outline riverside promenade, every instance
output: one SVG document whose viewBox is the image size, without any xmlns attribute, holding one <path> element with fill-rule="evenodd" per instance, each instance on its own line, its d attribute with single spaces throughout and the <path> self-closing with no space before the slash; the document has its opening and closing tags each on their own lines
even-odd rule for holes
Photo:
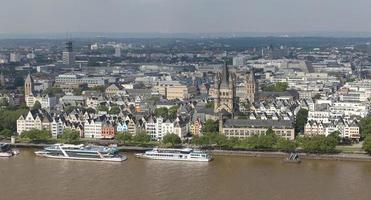
<svg viewBox="0 0 371 200">
<path fill-rule="evenodd" d="M 299 155 L 301 159 L 315 160 L 328 160 L 349 161 L 371 161 L 371 156 L 365 153 L 348 153 L 326 154 L 315 154 L 303 153 L 299 153 Z M 260 157 L 277 158 L 286 158 L 288 155 L 288 153 L 280 152 L 274 152 L 252 151 L 246 151 L 224 150 L 212 150 L 210 151 L 213 155 L 234 156 Z"/>
<path fill-rule="evenodd" d="M 300 158 L 304 160 L 306 159 L 311 160 L 327 160 L 350 161 L 360 161 L 371 162 L 371 156 L 367 154 L 362 152 L 357 151 L 352 153 L 353 152 L 330 154 L 319 154 L 299 153 Z M 209 150 L 210 153 L 217 156 L 237 156 L 256 157 L 279 158 L 286 158 L 288 155 L 288 153 L 271 151 L 260 151 L 226 150 Z M 131 151 L 142 152 L 153 149 L 150 147 L 146 147 L 127 145 L 119 145 L 117 148 L 121 151 L 126 151 L 130 152 Z M 42 148 L 52 144 L 40 143 L 15 143 L 10 145 L 16 148 Z M 10 141 L 2 141 L 5 142 L 10 143 Z"/>
</svg>

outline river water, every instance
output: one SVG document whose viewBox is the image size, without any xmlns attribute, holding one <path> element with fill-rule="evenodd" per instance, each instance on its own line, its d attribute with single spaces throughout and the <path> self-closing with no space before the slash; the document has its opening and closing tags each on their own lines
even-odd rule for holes
<svg viewBox="0 0 371 200">
<path fill-rule="evenodd" d="M 0 200 L 73 200 L 77 199 L 88 200 L 158 200 L 162 199 L 177 200 L 187 199 L 192 200 L 239 200 L 333 200 L 371 200 L 371 162 L 318 161 L 305 160 L 300 164 L 283 164 L 280 159 L 240 157 L 236 156 L 218 156 L 211 163 L 201 163 L 179 162 L 136 159 L 132 153 L 126 153 L 129 159 L 122 163 L 115 163 L 84 161 L 58 160 L 36 157 L 31 149 L 21 150 L 21 154 L 15 157 L 0 159 Z"/>
</svg>

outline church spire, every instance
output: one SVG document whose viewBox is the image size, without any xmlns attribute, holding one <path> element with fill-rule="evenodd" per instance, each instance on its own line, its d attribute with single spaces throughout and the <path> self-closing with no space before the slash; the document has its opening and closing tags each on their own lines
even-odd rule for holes
<svg viewBox="0 0 371 200">
<path fill-rule="evenodd" d="M 24 88 L 25 92 L 25 96 L 28 96 L 33 95 L 34 86 L 34 82 L 29 72 L 28 75 L 25 80 L 25 84 Z"/>
<path fill-rule="evenodd" d="M 222 70 L 221 79 L 221 87 L 229 87 L 229 73 L 227 63 L 225 60 L 224 65 Z"/>
</svg>

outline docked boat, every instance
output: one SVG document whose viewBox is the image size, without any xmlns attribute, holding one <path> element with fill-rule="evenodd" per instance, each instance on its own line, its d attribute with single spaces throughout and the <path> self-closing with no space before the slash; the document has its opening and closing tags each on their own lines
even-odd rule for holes
<svg viewBox="0 0 371 200">
<path fill-rule="evenodd" d="M 55 144 L 44 148 L 44 150 L 35 152 L 36 155 L 43 157 L 59 159 L 82 160 L 100 161 L 121 162 L 127 159 L 127 157 L 123 155 L 120 155 L 118 150 L 114 147 L 110 147 L 91 145 L 87 145 L 79 144 L 81 145 L 61 144 Z"/>
<path fill-rule="evenodd" d="M 160 160 L 184 161 L 190 161 L 207 162 L 211 161 L 213 159 L 211 155 L 208 153 L 204 151 L 196 150 L 190 148 L 178 149 L 153 148 L 155 149 L 153 149 L 144 153 L 139 153 L 134 155 L 139 158 L 142 158 Z"/>
<path fill-rule="evenodd" d="M 0 157 L 9 157 L 19 154 L 19 151 L 11 148 L 10 144 L 6 143 L 0 143 Z"/>
<path fill-rule="evenodd" d="M 301 163 L 301 161 L 299 155 L 296 153 L 291 153 L 288 157 L 284 159 L 284 162 L 289 163 Z"/>
</svg>

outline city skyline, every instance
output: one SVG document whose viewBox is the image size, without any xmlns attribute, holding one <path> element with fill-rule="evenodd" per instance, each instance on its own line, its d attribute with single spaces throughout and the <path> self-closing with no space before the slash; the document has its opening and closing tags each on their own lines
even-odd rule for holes
<svg viewBox="0 0 371 200">
<path fill-rule="evenodd" d="M 53 33 L 80 32 L 87 33 L 91 32 L 104 33 L 160 33 L 164 34 L 179 33 L 309 33 L 338 32 L 354 33 L 354 37 L 361 33 L 367 33 L 371 32 L 369 19 L 371 15 L 367 8 L 371 7 L 371 2 L 364 0 L 357 0 L 352 2 L 331 0 L 322 1 L 316 0 L 295 1 L 291 0 L 278 1 L 274 0 L 260 1 L 255 0 L 241 1 L 208 0 L 200 1 L 140 0 L 136 1 L 126 0 L 122 1 L 114 0 L 103 1 L 93 0 L 82 0 L 78 2 L 70 0 L 60 1 L 30 0 L 22 0 L 15 2 L 3 2 L 0 14 L 1 34 L 12 33 Z"/>
</svg>

